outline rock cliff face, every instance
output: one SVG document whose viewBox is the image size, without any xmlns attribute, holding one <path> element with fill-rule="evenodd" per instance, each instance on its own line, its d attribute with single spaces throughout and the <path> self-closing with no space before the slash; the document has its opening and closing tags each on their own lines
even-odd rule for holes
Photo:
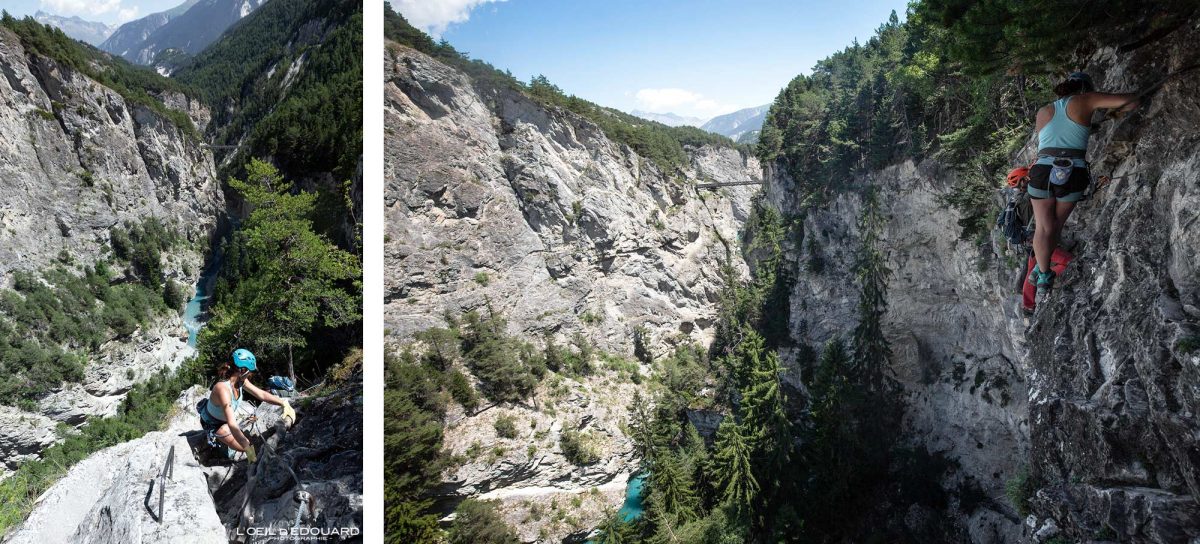
<svg viewBox="0 0 1200 544">
<path fill-rule="evenodd" d="M 988 248 L 957 240 L 956 214 L 938 201 L 954 185 L 954 175 L 936 162 L 894 165 L 863 180 L 880 188 L 884 248 L 891 270 L 886 333 L 894 349 L 893 367 L 910 401 L 905 428 L 910 440 L 958 461 L 958 467 L 941 482 L 948 489 L 977 484 L 988 498 L 970 506 L 952 500 L 962 539 L 977 542 L 1043 542 L 1057 536 L 1069 541 L 1191 542 L 1200 536 L 1200 422 L 1197 418 L 1200 358 L 1200 237 L 1194 224 L 1200 192 L 1199 141 L 1195 127 L 1200 115 L 1192 76 L 1182 75 L 1166 83 L 1141 110 L 1121 120 L 1103 123 L 1092 139 L 1089 155 L 1096 173 L 1123 176 L 1079 206 L 1067 226 L 1065 243 L 1076 255 L 1048 302 L 1028 321 L 1018 313 L 1012 262 L 997 243 Z M 791 298 L 793 339 L 815 345 L 854 326 L 855 287 L 843 281 L 845 266 L 818 275 L 807 271 L 809 238 L 827 263 L 852 263 L 860 203 L 856 196 L 841 196 L 831 205 L 804 215 L 805 249 L 795 256 L 798 279 Z M 1103 90 L 1135 89 L 1189 63 L 1190 46 L 1200 35 L 1190 24 L 1151 46 L 1119 54 L 1113 49 L 1102 50 L 1083 62 Z M 786 212 L 798 213 L 792 179 L 767 166 L 767 200 Z M 1036 490 L 1029 501 L 1031 513 L 1023 519 L 1002 492 L 1005 482 L 1027 471 Z M 1027 164 L 1031 149 L 1013 162 Z"/>
<path fill-rule="evenodd" d="M 144 106 L 125 100 L 120 94 L 55 61 L 26 51 L 14 34 L 0 28 L 0 133 L 0 188 L 5 196 L 0 201 L 0 287 L 9 287 L 14 270 L 40 271 L 60 261 L 89 266 L 111 254 L 110 228 L 128 222 L 139 223 L 152 216 L 182 235 L 184 241 L 163 257 L 164 275 L 184 285 L 194 284 L 202 268 L 204 254 L 225 205 L 210 153 L 173 123 Z M 39 411 L 54 420 L 78 425 L 89 415 L 110 415 L 131 386 L 164 367 L 174 368 L 193 352 L 184 339 L 185 330 L 178 315 L 164 315 L 128 338 L 107 342 L 89 362 L 83 383 L 69 385 L 39 401 Z M 188 114 L 203 128 L 209 113 L 195 101 L 181 95 L 164 96 L 166 103 Z M 28 440 L 9 442 L 16 432 L 0 422 L 0 452 L 9 449 L 29 456 Z M 30 415 L 24 425 L 35 425 L 40 445 L 55 426 L 52 420 Z M 10 467 L 19 457 L 2 459 Z"/>
<path fill-rule="evenodd" d="M 747 273 L 737 246 L 755 187 L 733 187 L 714 191 L 694 188 L 695 183 L 761 180 L 758 161 L 730 148 L 706 147 L 688 149 L 689 162 L 678 175 L 666 173 L 627 147 L 610 141 L 596 125 L 567 111 L 545 106 L 513 90 L 482 89 L 463 73 L 412 49 L 389 43 L 385 56 L 386 322 L 391 339 L 403 343 L 416 332 L 445 324 L 441 317 L 492 306 L 509 321 L 509 333 L 539 343 L 547 331 L 564 343 L 577 332 L 604 351 L 630 356 L 634 328 L 645 327 L 652 345 L 661 350 L 678 341 L 708 342 L 712 337 L 722 262 L 728 257 L 738 273 Z M 445 448 L 463 461 L 448 471 L 438 492 L 447 510 L 466 497 L 500 499 L 502 512 L 525 541 L 555 542 L 583 536 L 603 518 L 605 508 L 619 508 L 627 480 L 640 464 L 623 427 L 634 392 L 643 387 L 605 369 L 594 376 L 573 380 L 554 376 L 544 381 L 530 402 L 489 407 L 471 415 L 451 411 L 446 426 Z M 564 457 L 559 441 L 564 431 L 572 429 L 589 434 L 600 451 L 600 463 L 577 467 Z M 499 438 L 493 424 L 501 416 L 515 418 L 518 438 Z"/>
<path fill-rule="evenodd" d="M 469 77 L 418 52 L 392 44 L 385 59 L 386 159 L 386 321 L 392 334 L 402 338 L 420 330 L 444 324 L 439 316 L 482 307 L 487 299 L 510 320 L 512 333 L 538 334 L 549 329 L 565 336 L 579 330 L 607 350 L 629 349 L 632 327 L 643 324 L 656 342 L 679 334 L 698 341 L 709 340 L 719 284 L 718 267 L 729 249 L 737 265 L 737 231 L 747 215 L 753 187 L 732 187 L 717 193 L 693 188 L 697 181 L 744 181 L 762 178 L 757 161 L 728 148 L 708 147 L 690 150 L 691 163 L 682 177 L 666 174 L 628 148 L 609 141 L 596 126 L 568 112 L 546 108 L 516 92 L 497 91 L 484 95 L 475 89 Z"/>
<path fill-rule="evenodd" d="M 299 421 L 289 430 L 279 421 L 279 407 L 264 404 L 255 409 L 248 403 L 242 404 L 243 416 L 258 414 L 257 426 L 248 431 L 258 445 L 261 461 L 250 470 L 244 462 L 211 466 L 196 459 L 192 447 L 207 448 L 194 405 L 208 393 L 198 385 L 182 394 L 177 403 L 177 413 L 164 430 L 97 452 L 73 467 L 41 497 L 27 520 L 5 541 L 9 544 L 53 542 L 142 543 L 247 541 L 247 536 L 290 535 L 299 507 L 297 491 L 306 491 L 311 498 L 301 515 L 299 526 L 312 535 L 328 536 L 331 542 L 354 541 L 362 532 L 362 376 L 360 368 L 344 383 L 311 400 L 293 398 Z M 157 483 L 149 487 L 162 471 L 171 447 L 175 447 L 172 476 L 165 487 L 164 506 L 159 510 Z M 261 445 L 260 434 L 268 446 Z"/>
</svg>

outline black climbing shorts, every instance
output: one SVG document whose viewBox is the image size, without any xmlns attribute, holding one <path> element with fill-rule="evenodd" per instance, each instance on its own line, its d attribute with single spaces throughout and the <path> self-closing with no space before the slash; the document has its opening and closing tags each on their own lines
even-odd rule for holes
<svg viewBox="0 0 1200 544">
<path fill-rule="evenodd" d="M 1029 182 L 1026 190 L 1032 199 L 1044 199 L 1053 197 L 1057 200 L 1068 202 L 1077 202 L 1082 198 L 1090 182 L 1091 177 L 1090 172 L 1087 168 L 1073 168 L 1066 184 L 1060 185 L 1055 185 L 1049 182 L 1049 175 L 1053 166 L 1039 164 L 1031 167 L 1029 171 Z"/>
</svg>

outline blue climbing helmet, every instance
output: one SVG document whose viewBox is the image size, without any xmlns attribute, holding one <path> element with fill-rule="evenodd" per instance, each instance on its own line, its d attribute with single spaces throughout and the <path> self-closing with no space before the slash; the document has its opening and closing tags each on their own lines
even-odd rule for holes
<svg viewBox="0 0 1200 544">
<path fill-rule="evenodd" d="M 1084 86 L 1084 90 L 1089 92 L 1095 90 L 1094 84 L 1090 76 L 1084 72 L 1073 72 L 1068 75 L 1067 80 L 1069 81 L 1074 80 L 1081 81 Z"/>
<path fill-rule="evenodd" d="M 252 372 L 257 370 L 256 363 L 256 358 L 253 353 L 248 350 L 243 348 L 239 348 L 233 352 L 232 356 L 233 362 L 236 367 L 245 369 Z"/>
</svg>

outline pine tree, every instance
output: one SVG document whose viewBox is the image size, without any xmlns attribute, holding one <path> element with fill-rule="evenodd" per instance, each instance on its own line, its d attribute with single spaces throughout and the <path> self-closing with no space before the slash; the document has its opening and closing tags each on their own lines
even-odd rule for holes
<svg viewBox="0 0 1200 544">
<path fill-rule="evenodd" d="M 716 481 L 722 500 L 728 503 L 738 512 L 748 512 L 759 490 L 759 486 L 754 476 L 752 468 L 752 452 L 739 424 L 735 422 L 733 416 L 727 416 L 718 427 L 713 463 Z"/>
<path fill-rule="evenodd" d="M 750 373 L 750 382 L 742 391 L 742 427 L 748 430 L 747 437 L 756 461 L 756 478 L 768 496 L 773 496 L 781 484 L 780 480 L 791 458 L 792 446 L 792 425 L 784 407 L 786 400 L 781 388 L 779 359 L 773 351 L 756 358 L 757 367 Z"/>
<path fill-rule="evenodd" d="M 217 296 L 220 302 L 213 311 L 213 318 L 200 334 L 201 352 L 212 361 L 226 359 L 233 346 L 246 347 L 256 352 L 260 361 L 286 359 L 288 375 L 295 377 L 294 351 L 306 348 L 318 329 L 342 327 L 361 320 L 361 266 L 356 256 L 339 248 L 314 230 L 313 217 L 316 212 L 316 194 L 297 190 L 269 163 L 253 160 L 246 166 L 247 180 L 229 179 L 230 186 L 239 193 L 252 211 L 229 244 Z"/>
<path fill-rule="evenodd" d="M 697 518 L 697 502 L 690 475 L 681 464 L 677 454 L 669 450 L 661 450 L 654 457 L 654 461 L 650 474 L 651 483 L 649 497 L 650 509 L 660 513 L 675 524 L 686 523 Z"/>
<path fill-rule="evenodd" d="M 882 394 L 889 385 L 888 366 L 892 354 L 882 326 L 887 309 L 887 279 L 890 273 L 883 254 L 879 249 L 881 222 L 877 195 L 872 190 L 864 197 L 864 208 L 858 224 L 861 238 L 856 265 L 856 277 L 860 290 L 859 305 L 859 322 L 855 329 L 853 337 L 854 365 L 854 376 L 857 382 L 871 393 Z"/>
</svg>

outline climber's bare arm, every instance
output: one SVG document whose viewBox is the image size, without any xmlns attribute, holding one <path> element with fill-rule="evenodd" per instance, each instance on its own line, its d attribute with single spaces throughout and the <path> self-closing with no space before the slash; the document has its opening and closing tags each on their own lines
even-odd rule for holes
<svg viewBox="0 0 1200 544">
<path fill-rule="evenodd" d="M 283 407 L 285 402 L 277 396 L 259 388 L 247 380 L 243 384 L 243 388 L 249 391 L 250 393 L 261 401 Z"/>
<path fill-rule="evenodd" d="M 1116 94 L 1093 92 L 1085 93 L 1079 97 L 1085 101 L 1088 109 L 1107 109 L 1118 108 L 1117 112 L 1127 112 L 1136 108 L 1139 104 L 1136 94 L 1128 93 Z"/>
</svg>

